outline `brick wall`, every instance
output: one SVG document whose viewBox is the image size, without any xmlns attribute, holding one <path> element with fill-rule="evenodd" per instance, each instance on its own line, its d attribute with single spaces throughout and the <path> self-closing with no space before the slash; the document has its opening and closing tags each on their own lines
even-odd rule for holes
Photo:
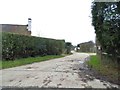
<svg viewBox="0 0 120 90">
<path fill-rule="evenodd" d="M 2 24 L 2 31 L 4 32 L 8 32 L 20 34 L 25 35 L 31 35 L 31 32 L 27 30 L 27 25 L 18 25 L 6 24 Z M 0 26 L 1 28 L 1 24 Z"/>
</svg>

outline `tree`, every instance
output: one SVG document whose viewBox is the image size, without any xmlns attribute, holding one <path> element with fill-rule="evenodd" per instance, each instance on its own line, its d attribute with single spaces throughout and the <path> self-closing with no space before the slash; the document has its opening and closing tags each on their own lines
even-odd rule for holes
<svg viewBox="0 0 120 90">
<path fill-rule="evenodd" d="M 117 59 L 119 55 L 120 57 L 120 2 L 93 2 L 92 7 L 92 25 L 93 25 L 95 30 L 96 36 L 101 46 L 103 51 L 109 53 L 107 54 L 112 54 L 114 57 L 115 58 Z"/>
</svg>

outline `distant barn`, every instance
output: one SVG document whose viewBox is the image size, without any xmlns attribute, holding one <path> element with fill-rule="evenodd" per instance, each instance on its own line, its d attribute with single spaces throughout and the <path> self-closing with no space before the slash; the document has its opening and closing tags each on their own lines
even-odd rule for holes
<svg viewBox="0 0 120 90">
<path fill-rule="evenodd" d="M 84 42 L 77 45 L 78 48 L 80 48 L 76 51 L 83 52 L 94 52 L 95 54 L 96 50 L 96 47 L 94 42 L 90 41 L 86 42 Z"/>
</svg>

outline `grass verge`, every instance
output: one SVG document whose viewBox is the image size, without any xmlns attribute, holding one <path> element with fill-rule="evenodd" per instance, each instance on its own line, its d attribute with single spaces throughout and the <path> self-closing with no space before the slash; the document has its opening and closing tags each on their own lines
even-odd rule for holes
<svg viewBox="0 0 120 90">
<path fill-rule="evenodd" d="M 58 58 L 63 57 L 63 55 L 49 55 L 45 56 L 33 57 L 31 57 L 27 58 L 17 59 L 13 61 L 0 61 L 0 65 L 3 65 L 1 66 L 2 68 L 2 69 L 14 67 L 23 65 L 30 64 L 35 62 L 39 62 L 48 60 Z"/>
<path fill-rule="evenodd" d="M 120 77 L 120 73 L 117 72 L 120 72 L 120 71 L 117 66 L 113 63 L 104 63 L 104 61 L 100 60 L 100 59 L 97 55 L 93 55 L 91 56 L 89 61 L 87 61 L 88 66 L 92 69 L 93 69 L 103 76 L 106 76 L 104 77 L 109 78 L 107 79 L 113 82 L 115 81 L 116 83 L 118 81 L 118 77 Z"/>
</svg>

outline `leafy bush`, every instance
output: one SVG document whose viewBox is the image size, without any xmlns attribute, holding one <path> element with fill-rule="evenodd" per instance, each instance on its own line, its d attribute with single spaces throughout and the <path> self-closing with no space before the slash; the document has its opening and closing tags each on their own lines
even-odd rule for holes
<svg viewBox="0 0 120 90">
<path fill-rule="evenodd" d="M 71 42 L 66 42 L 65 45 L 66 43 L 65 48 L 66 48 L 66 52 L 67 54 L 71 54 L 72 46 Z"/>
<path fill-rule="evenodd" d="M 36 56 L 40 55 L 38 56 L 51 55 L 59 55 L 63 53 L 65 48 L 65 41 L 63 40 L 59 40 L 44 38 L 40 37 L 28 36 L 16 34 L 8 33 L 3 32 L 2 35 L 2 59 L 5 60 L 13 60 L 17 58 L 32 57 Z"/>
</svg>

